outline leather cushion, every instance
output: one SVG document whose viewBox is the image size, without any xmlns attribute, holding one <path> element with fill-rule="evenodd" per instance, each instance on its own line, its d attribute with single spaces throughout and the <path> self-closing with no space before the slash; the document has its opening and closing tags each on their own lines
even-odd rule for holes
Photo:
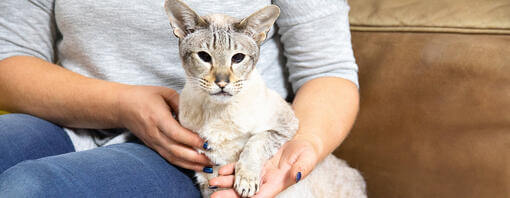
<svg viewBox="0 0 510 198">
<path fill-rule="evenodd" d="M 510 47 L 510 36 L 422 33 L 353 32 L 352 37 L 353 45 L 359 68 L 361 107 L 358 119 L 350 135 L 335 153 L 360 170 L 366 179 L 369 197 L 510 197 Z"/>
<path fill-rule="evenodd" d="M 351 9 L 350 16 L 351 30 L 376 31 L 403 31 L 436 32 L 488 33 L 510 34 L 510 0 L 408 0 L 404 1 L 400 0 L 353 0 L 349 2 Z"/>
</svg>

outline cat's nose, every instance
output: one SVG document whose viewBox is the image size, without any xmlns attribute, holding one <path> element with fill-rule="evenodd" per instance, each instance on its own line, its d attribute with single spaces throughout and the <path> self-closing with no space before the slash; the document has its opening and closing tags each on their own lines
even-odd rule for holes
<svg viewBox="0 0 510 198">
<path fill-rule="evenodd" d="M 219 87 L 223 89 L 228 83 L 227 83 L 224 81 L 219 81 L 221 82 L 216 82 L 216 83 Z"/>
<path fill-rule="evenodd" d="M 220 88 L 224 88 L 229 82 L 229 75 L 227 74 L 220 73 L 215 75 L 215 82 Z"/>
</svg>

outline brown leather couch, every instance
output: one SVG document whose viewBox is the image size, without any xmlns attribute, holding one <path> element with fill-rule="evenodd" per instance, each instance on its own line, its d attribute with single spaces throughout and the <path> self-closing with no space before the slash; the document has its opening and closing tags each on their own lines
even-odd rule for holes
<svg viewBox="0 0 510 198">
<path fill-rule="evenodd" d="M 335 153 L 361 171 L 366 180 L 369 197 L 397 198 L 434 197 L 490 198 L 497 197 L 510 197 L 510 0 L 350 0 L 351 10 L 350 17 L 353 45 L 359 68 L 361 107 L 358 119 L 350 135 Z"/>
</svg>

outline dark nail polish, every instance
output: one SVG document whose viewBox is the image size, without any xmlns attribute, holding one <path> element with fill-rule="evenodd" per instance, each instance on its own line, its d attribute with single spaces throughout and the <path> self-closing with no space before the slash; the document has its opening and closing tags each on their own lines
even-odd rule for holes
<svg viewBox="0 0 510 198">
<path fill-rule="evenodd" d="M 203 170 L 203 172 L 208 173 L 213 173 L 213 171 L 212 167 L 204 167 Z"/>
<path fill-rule="evenodd" d="M 207 141 L 203 144 L 203 149 L 208 150 L 210 149 Z"/>
<path fill-rule="evenodd" d="M 296 183 L 300 181 L 302 175 L 301 172 L 298 172 L 296 178 Z"/>
<path fill-rule="evenodd" d="M 207 188 L 212 189 L 217 189 L 219 187 L 215 186 L 210 186 Z"/>
</svg>

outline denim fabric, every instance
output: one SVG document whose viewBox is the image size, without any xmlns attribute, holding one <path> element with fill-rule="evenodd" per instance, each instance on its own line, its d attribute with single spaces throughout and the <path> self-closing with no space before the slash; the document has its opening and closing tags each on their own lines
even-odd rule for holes
<svg viewBox="0 0 510 198">
<path fill-rule="evenodd" d="M 30 116 L 18 114 L 8 114 L 0 117 L 0 167 L 11 167 L 0 174 L 0 197 L 200 197 L 200 192 L 194 185 L 192 179 L 186 174 L 191 173 L 172 166 L 156 153 L 144 145 L 137 143 L 126 143 L 113 145 L 80 152 L 73 152 L 72 145 L 67 136 L 61 128 L 46 121 Z"/>
<path fill-rule="evenodd" d="M 8 114 L 0 116 L 0 174 L 10 167 L 24 160 L 37 159 L 44 157 L 66 153 L 74 151 L 74 148 L 66 132 L 61 127 L 49 122 L 36 117 L 24 114 Z"/>
</svg>

